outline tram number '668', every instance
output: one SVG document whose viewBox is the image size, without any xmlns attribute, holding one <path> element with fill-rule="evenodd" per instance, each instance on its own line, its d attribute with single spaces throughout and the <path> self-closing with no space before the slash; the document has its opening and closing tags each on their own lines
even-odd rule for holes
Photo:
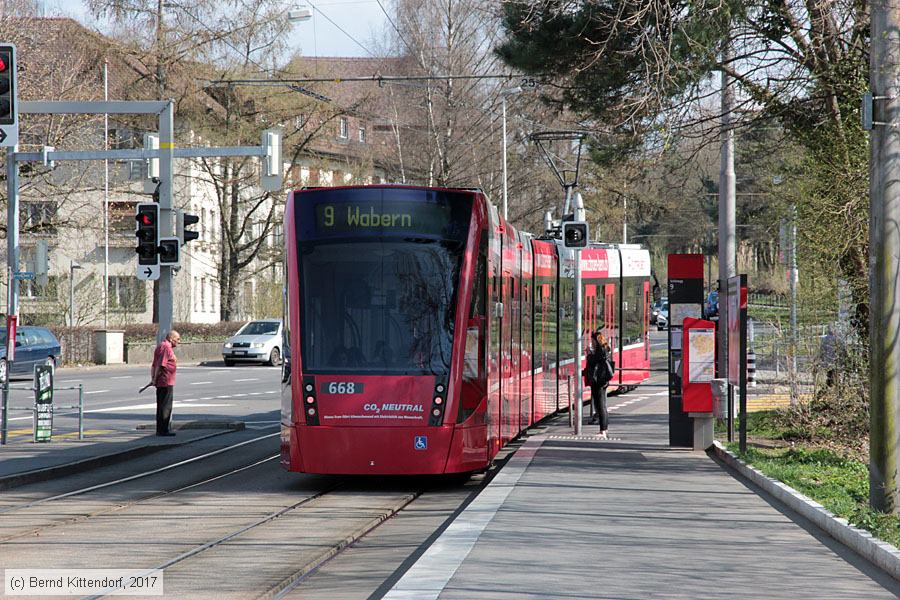
<svg viewBox="0 0 900 600">
<path fill-rule="evenodd" d="M 320 392 L 324 394 L 336 394 L 340 395 L 349 394 L 362 394 L 364 390 L 364 384 L 355 382 L 323 382 L 320 388 Z"/>
</svg>

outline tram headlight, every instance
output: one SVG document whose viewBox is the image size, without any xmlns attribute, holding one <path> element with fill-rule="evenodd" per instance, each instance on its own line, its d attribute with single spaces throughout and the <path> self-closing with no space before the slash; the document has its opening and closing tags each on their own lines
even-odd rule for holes
<svg viewBox="0 0 900 600">
<path fill-rule="evenodd" d="M 309 396 L 306 398 L 306 402 L 309 404 L 313 404 L 315 401 L 315 397 L 313 396 Z"/>
<path fill-rule="evenodd" d="M 436 417 L 440 416 L 441 412 L 439 408 L 435 408 L 434 410 L 433 408 L 432 414 Z"/>
<path fill-rule="evenodd" d="M 308 408 L 307 412 L 309 416 L 314 416 L 316 413 L 316 409 L 312 407 Z"/>
<path fill-rule="evenodd" d="M 439 405 L 441 405 L 443 401 L 443 398 L 441 397 L 435 397 L 434 400 L 434 404 Z"/>
</svg>

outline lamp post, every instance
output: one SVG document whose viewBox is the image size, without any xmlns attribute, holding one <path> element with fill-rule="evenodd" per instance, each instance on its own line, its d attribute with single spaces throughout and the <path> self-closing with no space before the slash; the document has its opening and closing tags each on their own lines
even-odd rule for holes
<svg viewBox="0 0 900 600">
<path fill-rule="evenodd" d="M 75 327 L 74 304 L 74 270 L 84 268 L 79 264 L 72 260 L 70 263 L 70 282 L 69 305 L 69 323 L 70 327 Z"/>
<path fill-rule="evenodd" d="M 292 23 L 307 21 L 311 19 L 312 15 L 311 10 L 304 6 L 300 6 L 295 9 L 289 10 L 287 14 L 288 21 Z"/>
<path fill-rule="evenodd" d="M 508 195 L 507 172 L 507 99 L 509 96 L 521 93 L 522 88 L 518 86 L 516 87 L 500 91 L 502 109 L 502 185 L 503 193 L 502 197 L 503 207 L 503 214 L 504 220 L 508 220 Z"/>
</svg>

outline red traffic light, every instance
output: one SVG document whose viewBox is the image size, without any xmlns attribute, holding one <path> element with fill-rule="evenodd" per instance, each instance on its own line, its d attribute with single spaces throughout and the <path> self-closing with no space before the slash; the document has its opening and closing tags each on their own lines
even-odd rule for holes
<svg viewBox="0 0 900 600">
<path fill-rule="evenodd" d="M 0 57 L 0 72 L 3 72 L 7 70 L 7 63 L 3 56 L 1 54 Z"/>
<path fill-rule="evenodd" d="M 139 219 L 140 224 L 149 226 L 153 224 L 153 222 L 151 218 L 148 214 L 141 214 L 137 215 L 137 217 L 138 221 Z"/>
</svg>

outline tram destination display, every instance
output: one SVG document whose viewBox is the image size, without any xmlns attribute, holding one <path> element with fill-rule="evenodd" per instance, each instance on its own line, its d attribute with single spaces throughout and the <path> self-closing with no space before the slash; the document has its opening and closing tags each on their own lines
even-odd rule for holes
<svg viewBox="0 0 900 600">
<path fill-rule="evenodd" d="M 315 208 L 316 229 L 318 233 L 335 233 L 374 234 L 412 232 L 429 235 L 443 235 L 451 218 L 450 211 L 446 205 L 433 203 L 386 200 L 364 200 L 348 202 L 330 202 L 317 204 Z"/>
</svg>

